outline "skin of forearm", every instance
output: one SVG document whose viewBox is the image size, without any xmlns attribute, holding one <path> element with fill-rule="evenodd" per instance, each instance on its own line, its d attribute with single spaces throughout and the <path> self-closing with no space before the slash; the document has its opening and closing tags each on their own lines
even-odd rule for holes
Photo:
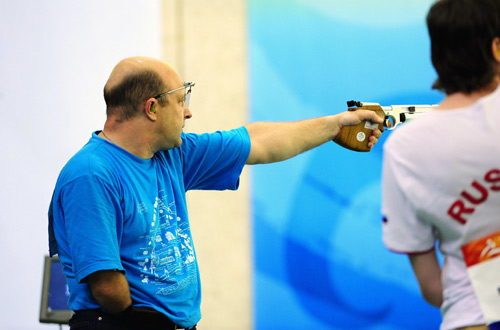
<svg viewBox="0 0 500 330">
<path fill-rule="evenodd" d="M 100 271 L 90 275 L 88 280 L 93 296 L 99 304 L 106 312 L 113 313 L 120 313 L 129 307 L 132 303 L 128 282 L 123 273 L 116 271 Z"/>
<path fill-rule="evenodd" d="M 422 295 L 427 302 L 436 307 L 441 307 L 443 300 L 443 289 L 441 279 L 441 269 L 434 250 L 424 254 L 410 255 L 409 258 L 413 269 L 418 281 Z"/>
<path fill-rule="evenodd" d="M 293 122 L 259 122 L 250 124 L 246 126 L 252 142 L 252 147 L 253 151 L 257 151 L 250 158 L 248 164 L 262 164 L 282 161 L 293 157 L 301 153 L 316 147 L 333 139 L 338 133 L 340 129 L 333 116 L 328 116 Z"/>
<path fill-rule="evenodd" d="M 442 293 L 434 294 L 433 294 L 422 292 L 424 298 L 427 302 L 435 307 L 440 308 L 443 302 L 443 300 Z"/>
<path fill-rule="evenodd" d="M 428 303 L 438 308 L 442 305 L 443 301 L 443 290 L 440 278 L 442 272 L 439 272 L 439 276 L 436 276 L 436 278 L 425 286 L 421 284 L 421 291 L 424 298 Z"/>
</svg>

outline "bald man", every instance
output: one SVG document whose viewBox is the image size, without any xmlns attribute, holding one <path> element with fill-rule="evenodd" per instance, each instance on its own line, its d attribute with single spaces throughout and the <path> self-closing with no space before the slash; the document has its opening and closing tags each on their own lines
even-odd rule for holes
<svg viewBox="0 0 500 330">
<path fill-rule="evenodd" d="M 57 181 L 49 212 L 51 255 L 58 254 L 64 268 L 70 291 L 69 307 L 76 312 L 70 322 L 71 329 L 195 329 L 200 317 L 201 289 L 199 272 L 188 219 L 185 192 L 192 189 L 216 190 L 237 189 L 242 168 L 246 164 L 259 164 L 283 161 L 334 139 L 343 126 L 356 125 L 364 120 L 380 123 L 381 119 L 372 111 L 356 111 L 294 122 L 254 123 L 233 130 L 208 134 L 183 134 L 185 120 L 193 117 L 188 105 L 194 83 L 183 83 L 178 74 L 166 63 L 152 58 L 134 57 L 121 60 L 113 70 L 104 88 L 104 95 L 107 107 L 107 119 L 102 130 L 94 132 L 88 143 L 67 162 Z M 372 148 L 382 132 L 375 130 L 367 143 Z"/>
</svg>

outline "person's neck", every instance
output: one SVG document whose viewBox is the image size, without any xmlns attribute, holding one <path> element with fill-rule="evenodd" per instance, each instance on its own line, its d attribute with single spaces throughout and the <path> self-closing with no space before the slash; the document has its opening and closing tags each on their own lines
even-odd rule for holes
<svg viewBox="0 0 500 330">
<path fill-rule="evenodd" d="M 467 93 L 459 92 L 446 95 L 442 102 L 439 104 L 438 109 L 443 110 L 462 108 L 470 106 L 476 103 L 479 99 L 492 93 L 498 86 L 499 80 L 497 76 L 492 83 L 484 88 L 480 90 L 475 91 L 471 93 Z"/>
<path fill-rule="evenodd" d="M 135 127 L 134 123 L 122 123 L 118 124 L 107 121 L 106 122 L 103 129 L 98 135 L 100 137 L 138 157 L 144 159 L 148 159 L 152 157 L 154 153 L 151 147 L 151 142 L 147 131 L 138 129 Z"/>
</svg>

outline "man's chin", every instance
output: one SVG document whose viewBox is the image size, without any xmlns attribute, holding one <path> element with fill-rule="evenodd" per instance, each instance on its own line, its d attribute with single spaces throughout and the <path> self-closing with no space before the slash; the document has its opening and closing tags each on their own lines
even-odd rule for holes
<svg viewBox="0 0 500 330">
<path fill-rule="evenodd" d="M 165 151 L 176 148 L 181 146 L 183 141 L 182 140 L 180 137 L 177 142 L 171 143 L 167 145 L 166 144 L 162 146 L 161 150 Z"/>
<path fill-rule="evenodd" d="M 178 141 L 174 144 L 173 148 L 176 148 L 181 146 L 183 142 L 182 138 L 179 137 Z"/>
</svg>

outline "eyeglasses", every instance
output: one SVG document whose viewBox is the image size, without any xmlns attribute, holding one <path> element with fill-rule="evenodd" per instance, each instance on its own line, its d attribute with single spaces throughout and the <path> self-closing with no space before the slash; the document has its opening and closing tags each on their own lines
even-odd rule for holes
<svg viewBox="0 0 500 330">
<path fill-rule="evenodd" d="M 189 108 L 189 103 L 191 91 L 191 89 L 194 85 L 195 87 L 195 83 L 190 82 L 184 83 L 183 82 L 183 86 L 176 89 L 172 90 L 159 94 L 153 97 L 157 99 L 165 95 L 170 94 L 183 89 L 187 89 L 184 98 L 184 106 L 187 108 Z"/>
</svg>

